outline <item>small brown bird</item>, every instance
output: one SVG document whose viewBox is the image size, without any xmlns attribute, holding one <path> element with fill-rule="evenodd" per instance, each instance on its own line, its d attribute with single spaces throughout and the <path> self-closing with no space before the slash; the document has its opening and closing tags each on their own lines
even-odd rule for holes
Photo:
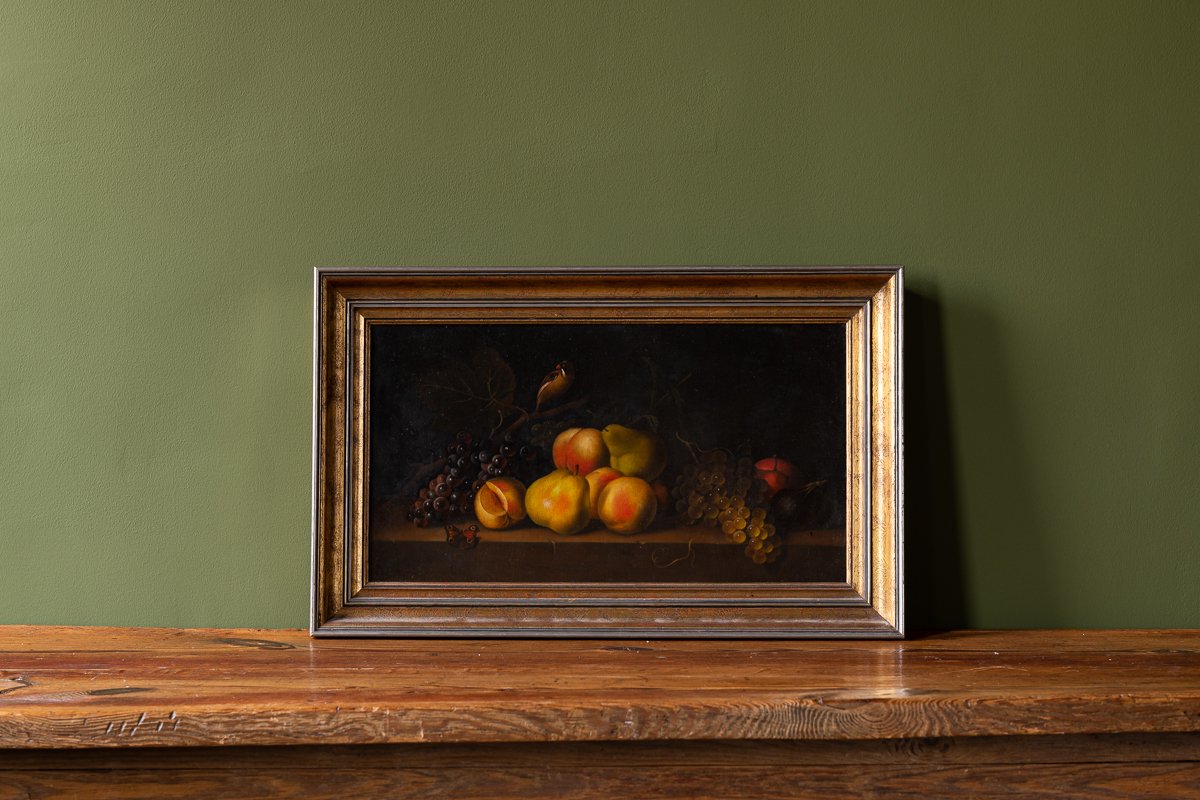
<svg viewBox="0 0 1200 800">
<path fill-rule="evenodd" d="M 558 363 L 551 372 L 546 375 L 537 391 L 535 410 L 539 410 L 543 405 L 560 397 L 567 392 L 574 380 L 575 374 L 573 365 L 567 359 Z"/>
</svg>

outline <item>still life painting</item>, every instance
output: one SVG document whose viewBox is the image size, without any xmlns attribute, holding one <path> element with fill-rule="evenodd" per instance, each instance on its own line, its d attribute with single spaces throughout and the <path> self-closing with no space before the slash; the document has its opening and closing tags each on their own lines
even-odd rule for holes
<svg viewBox="0 0 1200 800">
<path fill-rule="evenodd" d="M 373 580 L 558 581 L 818 581 L 839 579 L 845 574 L 844 518 L 845 448 L 844 335 L 838 325 L 801 323 L 788 325 L 533 324 L 382 325 L 372 332 L 370 539 Z"/>
<path fill-rule="evenodd" d="M 311 629 L 314 636 L 894 637 L 903 635 L 902 390 L 901 374 L 902 270 L 897 267 L 761 267 L 445 268 L 317 269 L 314 290 L 313 547 Z"/>
</svg>

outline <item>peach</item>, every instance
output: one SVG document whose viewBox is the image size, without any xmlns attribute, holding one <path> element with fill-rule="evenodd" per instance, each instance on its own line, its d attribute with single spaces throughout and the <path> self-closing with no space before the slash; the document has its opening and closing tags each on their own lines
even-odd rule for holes
<svg viewBox="0 0 1200 800">
<path fill-rule="evenodd" d="M 526 489 L 520 481 L 510 477 L 497 477 L 487 481 L 476 494 L 474 508 L 477 519 L 484 527 L 495 530 L 505 529 L 526 518 L 526 511 L 524 501 Z"/>
<path fill-rule="evenodd" d="M 597 517 L 597 506 L 600 494 L 609 483 L 618 478 L 622 477 L 622 473 L 611 467 L 603 467 L 587 474 L 585 478 L 589 486 L 589 495 L 590 509 L 592 517 Z"/>
<path fill-rule="evenodd" d="M 625 534 L 636 534 L 646 529 L 657 515 L 658 505 L 653 488 L 644 479 L 633 477 L 621 477 L 610 481 L 600 494 L 598 505 L 598 516 L 605 527 L 614 532 Z"/>
<path fill-rule="evenodd" d="M 600 431 L 594 428 L 568 428 L 557 436 L 552 447 L 552 455 L 555 466 L 583 476 L 609 464 L 609 451 Z"/>
</svg>

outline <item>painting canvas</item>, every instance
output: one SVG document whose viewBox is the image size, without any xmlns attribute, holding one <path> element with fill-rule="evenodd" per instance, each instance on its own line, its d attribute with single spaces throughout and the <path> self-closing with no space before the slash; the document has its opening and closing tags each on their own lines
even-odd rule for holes
<svg viewBox="0 0 1200 800">
<path fill-rule="evenodd" d="M 843 580 L 846 572 L 845 521 L 846 415 L 844 326 L 833 324 L 739 324 L 734 320 L 717 324 L 378 324 L 371 332 L 369 565 L 371 581 L 592 582 L 825 582 Z"/>
</svg>

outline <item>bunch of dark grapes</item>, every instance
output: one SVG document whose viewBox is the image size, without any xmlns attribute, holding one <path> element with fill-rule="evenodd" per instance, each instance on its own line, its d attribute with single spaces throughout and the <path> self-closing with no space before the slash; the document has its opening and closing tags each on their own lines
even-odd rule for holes
<svg viewBox="0 0 1200 800">
<path fill-rule="evenodd" d="M 685 524 L 719 528 L 733 544 L 745 545 L 744 552 L 757 565 L 777 560 L 782 550 L 782 542 L 772 523 L 768 522 L 767 485 L 758 475 L 751 460 L 743 457 L 734 462 L 724 450 L 712 450 L 701 454 L 696 463 L 688 466 L 676 480 L 672 493 L 680 521 Z"/>
<path fill-rule="evenodd" d="M 489 478 L 509 475 L 523 481 L 535 472 L 542 453 L 540 449 L 520 442 L 510 435 L 498 440 L 479 439 L 464 430 L 447 446 L 441 470 L 418 492 L 405 516 L 419 527 L 442 522 L 461 514 L 473 513 L 475 496 Z"/>
</svg>

